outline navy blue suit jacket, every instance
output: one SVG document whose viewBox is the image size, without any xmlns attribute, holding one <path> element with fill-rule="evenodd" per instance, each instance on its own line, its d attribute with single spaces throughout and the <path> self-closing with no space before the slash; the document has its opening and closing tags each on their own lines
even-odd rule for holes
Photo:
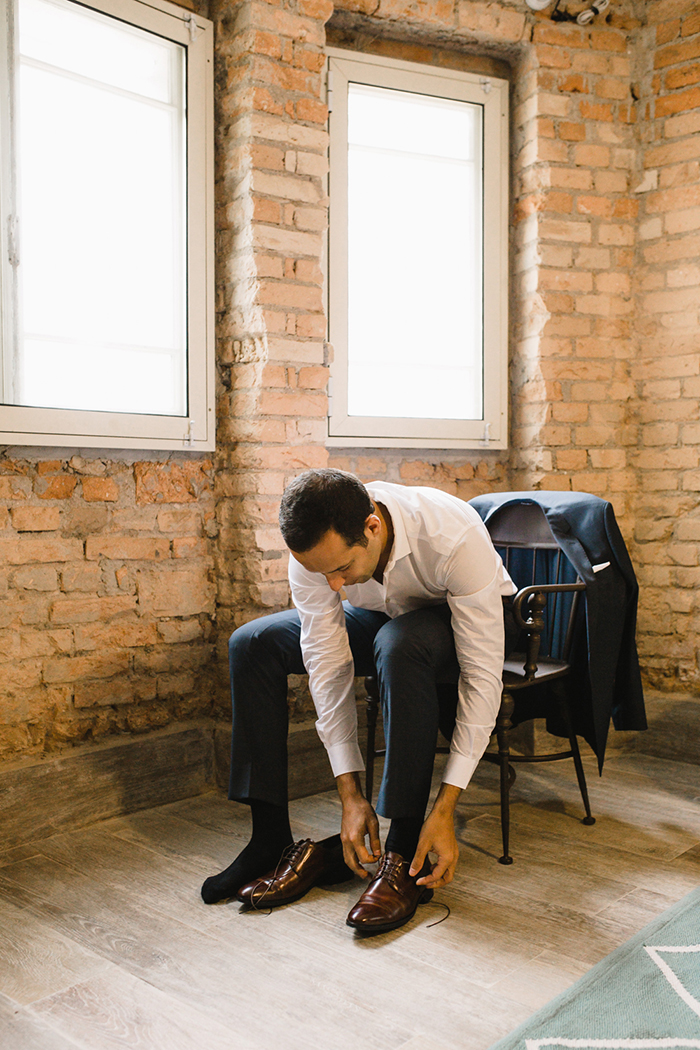
<svg viewBox="0 0 700 1050">
<path fill-rule="evenodd" d="M 638 593 L 637 580 L 611 504 L 588 493 L 535 491 L 496 493 L 475 497 L 470 502 L 486 523 L 501 507 L 514 503 L 534 503 L 542 508 L 555 539 L 585 584 L 586 645 L 580 645 L 572 657 L 574 668 L 568 680 L 576 731 L 586 739 L 595 752 L 602 767 L 610 720 L 617 730 L 641 730 L 647 727 L 635 636 Z M 593 567 L 610 562 L 608 568 L 593 573 Z"/>
</svg>

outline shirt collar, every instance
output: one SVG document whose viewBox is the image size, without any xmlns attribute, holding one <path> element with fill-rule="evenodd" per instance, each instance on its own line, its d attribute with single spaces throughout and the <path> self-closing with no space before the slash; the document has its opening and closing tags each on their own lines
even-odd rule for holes
<svg viewBox="0 0 700 1050">
<path fill-rule="evenodd" d="M 411 549 L 400 506 L 394 498 L 378 483 L 371 483 L 367 488 L 372 498 L 385 505 L 391 517 L 394 533 L 394 537 L 391 554 L 384 570 L 385 578 L 397 561 L 410 553 Z"/>
</svg>

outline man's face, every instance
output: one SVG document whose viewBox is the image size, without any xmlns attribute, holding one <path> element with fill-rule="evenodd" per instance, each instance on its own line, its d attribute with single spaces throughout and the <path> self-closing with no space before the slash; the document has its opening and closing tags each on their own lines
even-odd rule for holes
<svg viewBox="0 0 700 1050">
<path fill-rule="evenodd" d="M 375 515 L 370 515 L 365 522 L 365 534 L 369 544 L 365 547 L 359 545 L 349 546 L 335 530 L 328 530 L 316 546 L 303 553 L 292 552 L 295 559 L 308 571 L 323 574 L 332 590 L 337 591 L 346 586 L 367 582 L 376 570 L 382 550 L 380 519 Z"/>
</svg>

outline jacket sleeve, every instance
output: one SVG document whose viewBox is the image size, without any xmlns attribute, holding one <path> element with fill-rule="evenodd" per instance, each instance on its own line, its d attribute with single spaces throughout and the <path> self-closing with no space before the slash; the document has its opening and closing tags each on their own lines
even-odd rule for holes
<svg viewBox="0 0 700 1050">
<path fill-rule="evenodd" d="M 317 713 L 316 730 L 326 749 L 334 776 L 364 769 L 364 765 L 358 742 L 356 708 L 354 686 L 354 663 L 348 638 L 343 607 L 339 594 L 333 591 L 321 575 L 308 572 L 290 555 L 289 578 L 293 599 L 301 620 L 301 647 L 304 664 L 309 677 L 309 687 Z"/>
</svg>

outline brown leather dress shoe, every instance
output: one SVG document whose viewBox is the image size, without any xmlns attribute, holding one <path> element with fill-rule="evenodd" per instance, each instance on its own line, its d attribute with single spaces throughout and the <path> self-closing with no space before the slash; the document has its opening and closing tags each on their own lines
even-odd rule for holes
<svg viewBox="0 0 700 1050">
<path fill-rule="evenodd" d="M 340 837 L 336 835 L 317 843 L 309 839 L 296 842 L 286 849 L 274 870 L 240 888 L 237 894 L 237 900 L 255 907 L 270 908 L 294 902 L 302 897 L 315 885 L 330 885 L 353 878 L 353 872 L 344 862 Z"/>
<path fill-rule="evenodd" d="M 433 890 L 416 884 L 417 879 L 426 875 L 430 870 L 430 863 L 426 861 L 420 873 L 414 877 L 408 875 L 410 864 L 400 854 L 389 851 L 382 857 L 376 873 L 369 885 L 347 917 L 346 923 L 362 934 L 379 934 L 399 927 L 411 919 L 419 904 L 429 902 L 433 895 Z"/>
</svg>

